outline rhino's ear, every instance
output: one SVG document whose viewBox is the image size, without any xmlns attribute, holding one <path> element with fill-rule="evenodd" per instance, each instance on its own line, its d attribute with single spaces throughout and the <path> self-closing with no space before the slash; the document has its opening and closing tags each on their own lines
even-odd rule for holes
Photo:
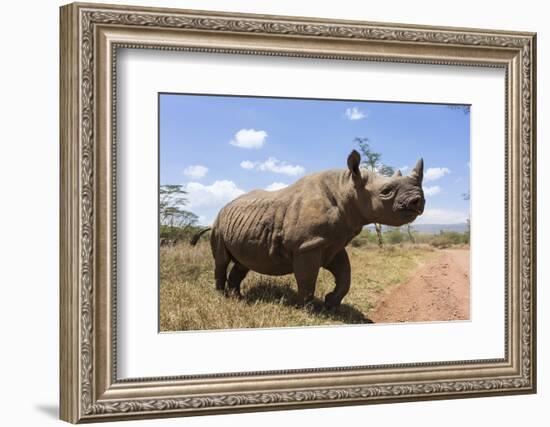
<svg viewBox="0 0 550 427">
<path fill-rule="evenodd" d="M 397 170 L 396 170 L 392 176 L 393 177 L 401 177 L 402 175 L 401 171 L 399 169 Z"/>
<path fill-rule="evenodd" d="M 410 176 L 418 181 L 419 184 L 421 184 L 423 180 L 423 171 L 424 167 L 423 158 L 420 158 L 417 162 Z"/>
<path fill-rule="evenodd" d="M 347 164 L 349 169 L 354 177 L 358 178 L 361 177 L 360 169 L 359 169 L 361 158 L 359 153 L 355 150 L 353 150 L 349 155 L 347 160 Z"/>
</svg>

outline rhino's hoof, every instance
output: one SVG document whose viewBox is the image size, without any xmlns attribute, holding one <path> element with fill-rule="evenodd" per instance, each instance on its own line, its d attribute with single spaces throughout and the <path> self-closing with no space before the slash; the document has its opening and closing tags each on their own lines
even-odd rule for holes
<svg viewBox="0 0 550 427">
<path fill-rule="evenodd" d="M 299 298 L 295 306 L 298 308 L 306 308 L 312 306 L 314 298 L 312 297 L 314 296 L 307 295 L 309 296 Z"/>
<path fill-rule="evenodd" d="M 325 307 L 328 309 L 333 309 L 339 306 L 340 304 L 340 300 L 335 294 L 331 292 L 325 296 Z"/>
<path fill-rule="evenodd" d="M 244 298 L 240 292 L 240 290 L 232 289 L 231 288 L 227 290 L 226 291 L 225 293 L 226 297 L 233 298 L 240 300 Z"/>
</svg>

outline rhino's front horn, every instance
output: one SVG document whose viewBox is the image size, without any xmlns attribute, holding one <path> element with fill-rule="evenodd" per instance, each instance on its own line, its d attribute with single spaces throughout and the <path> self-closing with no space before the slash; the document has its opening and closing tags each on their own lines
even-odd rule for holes
<svg viewBox="0 0 550 427">
<path fill-rule="evenodd" d="M 422 183 L 423 177 L 423 169 L 424 167 L 423 158 L 420 158 L 417 162 L 410 176 L 415 179 L 420 183 Z"/>
<path fill-rule="evenodd" d="M 392 176 L 393 177 L 401 177 L 402 175 L 401 171 L 399 169 L 397 170 L 396 170 Z"/>
</svg>

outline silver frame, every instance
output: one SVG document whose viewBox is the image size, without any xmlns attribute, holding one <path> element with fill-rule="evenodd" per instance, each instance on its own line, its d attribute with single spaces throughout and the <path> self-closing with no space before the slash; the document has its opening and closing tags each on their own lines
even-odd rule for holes
<svg viewBox="0 0 550 427">
<path fill-rule="evenodd" d="M 61 8 L 61 82 L 60 86 L 61 184 L 60 347 L 61 419 L 77 422 L 297 408 L 526 393 L 536 392 L 536 297 L 535 69 L 536 35 L 529 33 L 299 18 L 75 3 Z M 503 359 L 240 373 L 161 378 L 116 379 L 116 51 L 120 48 L 185 50 L 215 53 L 305 57 L 328 59 L 500 67 L 506 69 L 506 176 L 506 217 L 505 352 Z"/>
</svg>

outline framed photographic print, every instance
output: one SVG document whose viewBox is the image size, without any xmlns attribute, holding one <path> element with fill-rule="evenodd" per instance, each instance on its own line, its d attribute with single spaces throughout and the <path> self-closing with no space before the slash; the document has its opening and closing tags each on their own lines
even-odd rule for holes
<svg viewBox="0 0 550 427">
<path fill-rule="evenodd" d="M 536 331 L 535 34 L 529 33 L 87 4 L 73 4 L 61 7 L 61 346 L 60 350 L 61 418 L 72 423 L 83 422 L 526 393 L 536 391 Z"/>
</svg>

